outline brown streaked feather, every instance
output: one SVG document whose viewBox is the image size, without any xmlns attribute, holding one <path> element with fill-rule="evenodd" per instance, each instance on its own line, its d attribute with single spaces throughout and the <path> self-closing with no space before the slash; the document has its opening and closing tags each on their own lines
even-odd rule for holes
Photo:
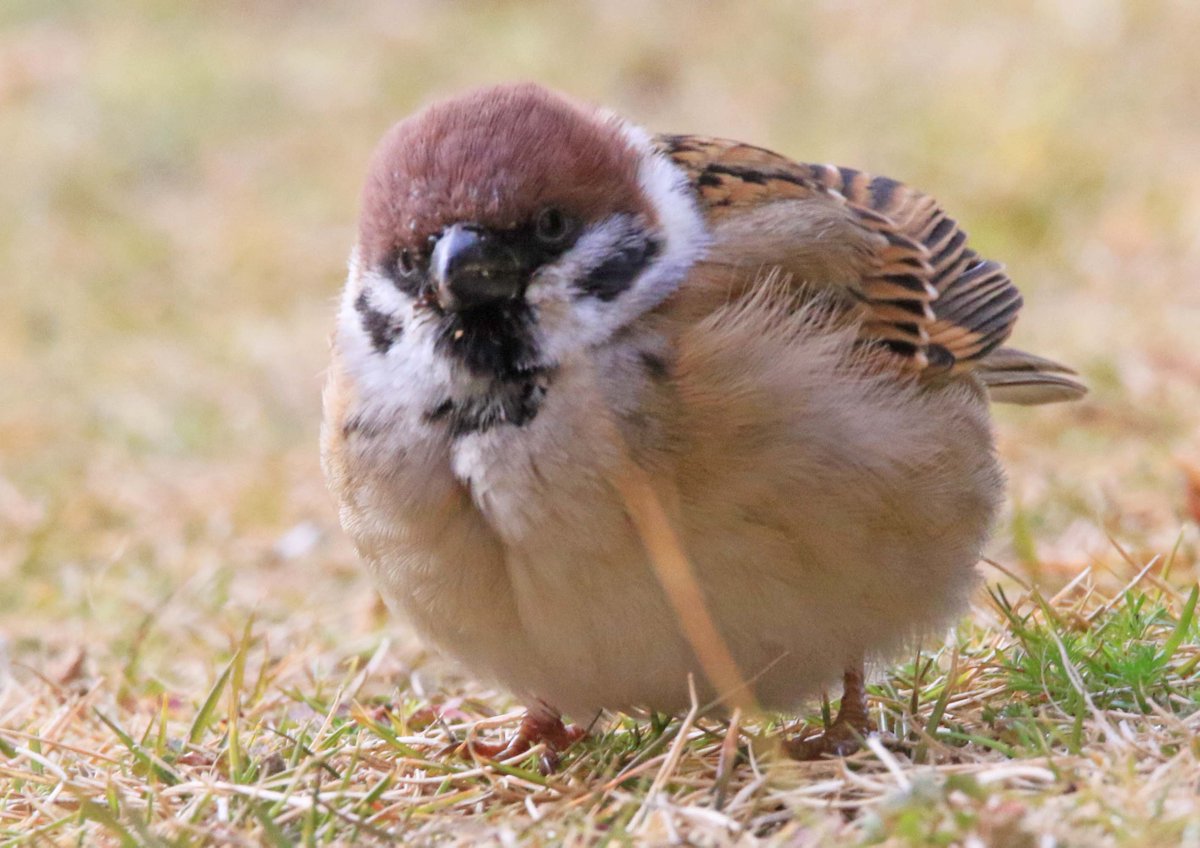
<svg viewBox="0 0 1200 848">
<path fill-rule="evenodd" d="M 788 200 L 846 204 L 860 227 L 874 235 L 875 261 L 862 274 L 852 292 L 863 308 L 863 338 L 880 341 L 914 370 L 935 374 L 970 370 L 1008 337 L 1022 303 L 1020 294 L 997 263 L 983 259 L 966 245 L 966 235 L 930 196 L 887 177 L 873 176 L 851 168 L 795 162 L 769 150 L 734 141 L 686 135 L 658 136 L 658 147 L 686 171 L 708 217 L 715 222 L 762 204 Z"/>
</svg>

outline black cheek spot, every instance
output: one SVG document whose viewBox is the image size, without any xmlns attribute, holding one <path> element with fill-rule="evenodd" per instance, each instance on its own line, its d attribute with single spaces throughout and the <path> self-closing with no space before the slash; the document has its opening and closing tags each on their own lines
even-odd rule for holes
<svg viewBox="0 0 1200 848">
<path fill-rule="evenodd" d="M 364 330 L 368 335 L 376 352 L 380 354 L 386 354 L 398 338 L 402 335 L 403 329 L 391 316 L 377 310 L 370 305 L 366 289 L 359 294 L 355 302 L 355 308 L 359 315 Z"/>
<path fill-rule="evenodd" d="M 614 299 L 629 287 L 641 272 L 657 254 L 660 248 L 659 244 L 656 240 L 647 239 L 625 248 L 596 267 L 577 283 L 581 296 L 592 296 L 606 302 Z"/>
</svg>

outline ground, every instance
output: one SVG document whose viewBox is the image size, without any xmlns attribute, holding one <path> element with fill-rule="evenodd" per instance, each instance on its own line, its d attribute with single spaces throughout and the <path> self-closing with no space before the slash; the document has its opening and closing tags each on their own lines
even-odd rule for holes
<svg viewBox="0 0 1200 848">
<path fill-rule="evenodd" d="M 1187 2 L 835 3 L 540 3 L 14 2 L 0 10 L 0 769 L 0 844 L 347 844 L 383 842 L 614 843 L 1162 846 L 1200 841 L 1196 580 L 1200 542 L 1200 109 L 1200 7 Z M 431 98 L 476 83 L 532 78 L 609 105 L 654 129 L 735 136 L 809 160 L 846 164 L 904 179 L 939 196 L 985 254 L 1005 261 L 1028 301 L 1015 341 L 1076 365 L 1094 390 L 1085 402 L 1056 408 L 998 410 L 998 435 L 1011 489 L 972 610 L 953 634 L 878 672 L 870 693 L 879 739 L 849 760 L 798 765 L 775 753 L 784 723 L 820 724 L 822 704 L 797 717 L 607 719 L 547 777 L 531 757 L 504 764 L 464 762 L 448 751 L 458 740 L 512 730 L 515 704 L 425 652 L 383 612 L 339 527 L 317 465 L 318 396 L 333 305 L 353 235 L 357 189 L 370 148 L 389 123 Z"/>
</svg>

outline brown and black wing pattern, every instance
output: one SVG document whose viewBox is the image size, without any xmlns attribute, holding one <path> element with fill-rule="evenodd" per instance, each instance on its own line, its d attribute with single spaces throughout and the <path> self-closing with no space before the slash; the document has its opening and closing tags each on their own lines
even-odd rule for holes
<svg viewBox="0 0 1200 848">
<path fill-rule="evenodd" d="M 853 169 L 795 162 L 771 151 L 738 142 L 695 136 L 666 135 L 656 138 L 660 149 L 687 172 L 707 215 L 714 221 L 756 205 L 787 200 L 844 203 L 860 226 L 878 236 L 875 266 L 863 276 L 857 295 L 865 307 L 864 336 L 881 341 L 915 370 L 937 373 L 970 368 L 1007 339 L 1023 300 L 998 263 L 980 257 L 966 245 L 966 233 L 928 196 L 887 177 L 875 177 Z"/>
</svg>

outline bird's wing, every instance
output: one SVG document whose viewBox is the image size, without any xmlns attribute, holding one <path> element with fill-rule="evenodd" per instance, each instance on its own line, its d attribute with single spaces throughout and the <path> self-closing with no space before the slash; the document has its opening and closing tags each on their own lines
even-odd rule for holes
<svg viewBox="0 0 1200 848">
<path fill-rule="evenodd" d="M 789 235 L 785 240 L 756 235 L 748 226 L 746 240 L 759 246 L 748 259 L 766 266 L 774 264 L 803 277 L 824 277 L 828 279 L 798 279 L 799 284 L 839 287 L 861 306 L 863 338 L 880 342 L 908 368 L 929 377 L 976 368 L 1007 339 L 1023 301 L 1020 294 L 998 263 L 984 259 L 967 246 L 965 232 L 928 196 L 887 177 L 874 177 L 853 169 L 795 162 L 771 151 L 738 142 L 697 136 L 665 135 L 656 138 L 659 149 L 687 173 L 702 209 L 715 230 L 745 219 L 761 231 L 772 227 Z M 805 253 L 803 262 L 793 261 L 792 252 Z"/>
</svg>

